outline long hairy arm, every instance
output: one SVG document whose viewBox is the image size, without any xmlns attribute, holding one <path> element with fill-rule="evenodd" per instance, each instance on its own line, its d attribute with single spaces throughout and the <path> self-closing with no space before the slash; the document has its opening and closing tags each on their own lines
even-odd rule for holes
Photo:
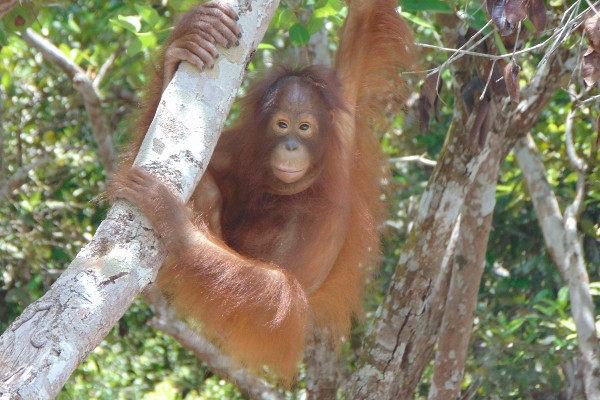
<svg viewBox="0 0 600 400">
<path fill-rule="evenodd" d="M 191 211 L 159 180 L 140 168 L 132 168 L 122 177 L 117 195 L 138 205 L 147 217 L 167 248 L 172 264 L 161 270 L 158 281 L 159 286 L 166 294 L 173 306 L 183 314 L 200 323 L 207 334 L 238 361 L 254 370 L 266 365 L 279 376 L 288 381 L 294 376 L 297 363 L 302 355 L 307 324 L 308 302 L 303 288 L 295 277 L 279 267 L 243 257 L 224 244 L 221 240 L 195 225 Z"/>
</svg>

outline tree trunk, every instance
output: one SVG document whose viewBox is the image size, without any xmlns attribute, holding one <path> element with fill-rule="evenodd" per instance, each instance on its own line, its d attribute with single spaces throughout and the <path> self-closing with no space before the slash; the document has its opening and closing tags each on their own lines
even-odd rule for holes
<svg viewBox="0 0 600 400">
<path fill-rule="evenodd" d="M 432 400 L 437 399 L 442 400 L 459 398 L 472 328 L 474 314 L 480 282 L 483 272 L 495 201 L 496 186 L 498 173 L 501 163 L 502 135 L 492 135 L 490 139 L 490 155 L 483 163 L 461 210 L 460 231 L 453 259 L 452 272 L 449 290 L 440 331 L 432 379 L 428 399 Z"/>
<path fill-rule="evenodd" d="M 462 119 L 460 110 L 455 109 L 453 121 L 435 170 L 422 197 L 414 228 L 403 250 L 388 293 L 378 311 L 374 322 L 366 337 L 358 366 L 347 389 L 347 397 L 355 399 L 410 399 L 425 366 L 429 361 L 436 341 L 445 303 L 444 286 L 439 284 L 449 272 L 444 269 L 443 261 L 454 223 L 458 218 L 463 207 L 477 207 L 464 202 L 472 182 L 477 177 L 482 163 L 490 156 L 501 162 L 519 138 L 525 135 L 536 122 L 541 111 L 556 92 L 563 86 L 577 64 L 577 52 L 567 48 L 559 48 L 546 56 L 529 83 L 522 91 L 521 102 L 516 105 L 505 98 L 501 103 L 494 99 L 494 105 L 498 111 L 493 120 L 492 135 L 498 135 L 502 138 L 498 147 L 491 146 L 489 136 L 480 153 L 474 151 L 480 138 L 469 137 L 473 118 L 478 117 L 472 112 L 466 112 L 467 118 Z M 462 79 L 470 79 L 473 75 L 467 71 L 460 71 Z M 462 102 L 456 101 L 455 106 Z"/>
<path fill-rule="evenodd" d="M 428 362 L 435 343 L 445 301 L 444 281 L 450 271 L 442 269 L 443 261 L 447 256 L 447 248 L 470 184 L 477 173 L 488 149 L 478 153 L 472 151 L 463 125 L 454 120 L 435 170 L 421 199 L 415 224 L 401 256 L 388 293 L 383 303 L 378 309 L 375 322 L 368 332 L 360 362 L 349 386 L 349 398 L 360 399 L 409 399 L 420 378 L 423 369 Z"/>
<path fill-rule="evenodd" d="M 517 142 L 515 149 L 515 158 L 523 173 L 549 253 L 568 285 L 571 305 L 571 311 L 576 326 L 581 362 L 577 363 L 582 373 L 586 395 L 588 399 L 600 400 L 600 351 L 595 323 L 595 315 L 594 306 L 589 287 L 589 279 L 584 260 L 582 244 L 577 232 L 576 212 L 571 211 L 569 206 L 563 217 L 556 198 L 549 185 L 541 158 L 531 135 L 528 135 Z"/>
</svg>

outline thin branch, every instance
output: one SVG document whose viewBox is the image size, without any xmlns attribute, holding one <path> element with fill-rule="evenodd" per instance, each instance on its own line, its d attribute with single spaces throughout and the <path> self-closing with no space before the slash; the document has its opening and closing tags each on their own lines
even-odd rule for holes
<svg viewBox="0 0 600 400">
<path fill-rule="evenodd" d="M 565 127 L 565 144 L 570 164 L 576 171 L 577 175 L 576 194 L 571 204 L 565 209 L 565 218 L 576 218 L 580 214 L 585 194 L 585 174 L 587 170 L 587 166 L 584 160 L 577 155 L 574 144 L 573 133 L 573 123 L 577 107 L 573 106 L 569 110 L 566 120 Z"/>
<path fill-rule="evenodd" d="M 590 102 L 593 102 L 597 100 L 600 100 L 600 95 L 595 95 L 583 100 L 579 101 L 580 106 L 581 105 L 586 104 Z"/>
<path fill-rule="evenodd" d="M 151 285 L 144 292 L 145 298 L 155 315 L 149 324 L 153 328 L 164 332 L 172 336 L 187 349 L 194 353 L 196 357 L 206 362 L 211 371 L 236 385 L 242 393 L 252 398 L 268 400 L 278 400 L 283 399 L 275 388 L 263 380 L 255 376 L 226 356 L 215 346 L 187 324 L 177 317 L 176 313 L 166 302 L 159 289 L 155 285 Z"/>
<path fill-rule="evenodd" d="M 587 170 L 587 166 L 584 160 L 579 157 L 575 149 L 574 143 L 573 132 L 573 123 L 575 116 L 576 110 L 576 106 L 574 106 L 569 109 L 567 117 L 565 123 L 565 143 L 567 152 L 571 166 L 579 172 L 584 172 Z"/>
<path fill-rule="evenodd" d="M 548 39 L 541 43 L 526 49 L 521 50 L 513 53 L 509 53 L 501 55 L 493 55 L 465 50 L 456 49 L 437 46 L 427 44 L 423 43 L 416 43 L 416 45 L 420 47 L 429 48 L 441 51 L 456 53 L 459 53 L 463 55 L 468 55 L 485 58 L 492 60 L 499 60 L 512 57 L 518 55 L 527 53 L 545 47 L 550 39 Z"/>
<path fill-rule="evenodd" d="M 481 43 L 487 39 L 492 33 L 492 32 L 485 35 L 478 40 L 474 43 L 472 43 L 476 37 L 483 33 L 483 31 L 493 22 L 489 19 L 488 23 L 477 32 L 468 39 L 458 50 L 463 51 L 470 51 L 464 49 L 472 49 L 477 47 Z M 430 75 L 438 71 L 442 71 L 445 67 L 461 58 L 465 53 L 457 52 L 452 55 L 438 67 L 432 70 L 428 75 Z M 417 43 L 418 46 L 421 45 Z M 423 45 L 422 47 L 427 47 Z"/>
<path fill-rule="evenodd" d="M 52 159 L 48 154 L 37 159 L 33 162 L 27 165 L 20 167 L 3 185 L 0 189 L 0 199 L 6 197 L 13 191 L 23 185 L 28 178 L 29 172 L 35 169 L 45 165 L 49 163 Z"/>
<path fill-rule="evenodd" d="M 571 32 L 579 27 L 583 22 L 587 10 L 574 17 L 570 16 L 567 21 L 568 22 L 543 42 L 526 49 L 500 55 L 492 55 L 484 53 L 476 52 L 464 49 L 465 45 L 458 49 L 450 48 L 422 43 L 416 43 L 417 46 L 442 51 L 454 53 L 462 55 L 468 55 L 485 58 L 492 60 L 497 60 L 515 57 L 515 56 L 536 51 L 545 47 L 550 43 L 554 43 L 553 44 L 550 50 L 546 52 L 545 58 L 555 50 Z M 451 60 L 446 60 L 448 61 L 442 65 L 444 65 Z M 575 8 L 571 8 L 570 9 L 575 10 Z"/>
<path fill-rule="evenodd" d="M 539 153 L 531 135 L 526 135 L 517 142 L 514 153 L 517 162 L 522 172 L 535 209 L 537 217 L 546 245 L 553 260 L 568 286 L 571 305 L 571 313 L 576 326 L 578 341 L 578 347 L 580 351 L 581 367 L 587 398 L 592 399 L 600 398 L 600 389 L 597 384 L 597 373 L 600 369 L 600 349 L 598 345 L 597 331 L 594 324 L 595 316 L 594 306 L 589 287 L 589 277 L 585 264 L 582 243 L 577 231 L 577 211 L 581 200 L 576 199 L 565 211 L 564 215 L 561 214 L 558 201 L 546 178 L 546 172 Z M 578 189 L 578 196 L 584 194 Z M 579 178 L 583 177 L 582 173 Z"/>
<path fill-rule="evenodd" d="M 437 163 L 436 161 L 428 159 L 422 156 L 418 155 L 412 155 L 414 156 L 397 157 L 391 158 L 387 161 L 392 164 L 401 163 L 416 162 L 426 166 L 433 167 L 435 167 Z"/>
<path fill-rule="evenodd" d="M 487 92 L 487 90 L 491 81 L 493 73 L 497 60 L 493 60 L 492 65 L 489 72 L 487 81 L 486 82 L 485 86 L 479 99 L 480 101 L 483 100 Z"/>
<path fill-rule="evenodd" d="M 115 156 L 112 138 L 102 113 L 101 105 L 102 99 L 91 81 L 83 69 L 77 65 L 63 54 L 55 45 L 28 27 L 22 34 L 21 38 L 27 43 L 39 51 L 47 61 L 63 70 L 69 77 L 72 81 L 75 88 L 82 95 L 86 109 L 89 115 L 91 125 L 98 147 L 100 159 L 107 173 L 112 172 Z"/>
<path fill-rule="evenodd" d="M 84 247 L 63 274 L 41 298 L 28 306 L 0 337 L 0 352 L 2 359 L 0 366 L 1 398 L 55 398 L 69 376 L 89 353 L 96 347 L 124 313 L 138 294 L 153 281 L 166 255 L 159 239 L 136 208 L 124 201 L 118 201 L 112 208 L 88 245 Z M 220 68 L 215 68 L 216 77 L 201 73 L 191 65 L 183 63 L 162 96 L 155 118 L 146 135 L 145 144 L 138 154 L 137 165 L 152 165 L 171 186 L 178 189 L 176 194 L 184 201 L 189 199 L 208 162 L 244 74 L 246 66 L 262 38 L 279 4 L 279 0 L 257 0 L 250 3 L 240 4 L 238 10 L 241 28 L 244 33 L 234 62 L 225 57 L 218 60 Z M 201 87 L 211 93 L 210 101 L 194 101 Z M 159 140 L 163 145 L 159 150 L 148 144 Z M 175 115 L 182 119 L 174 129 L 172 122 Z M 234 0 L 227 0 L 228 5 L 233 5 Z M 192 118 L 201 114 L 206 118 Z M 179 171 L 170 175 L 167 171 Z"/>
<path fill-rule="evenodd" d="M 121 46 L 120 48 L 111 54 L 109 58 L 105 61 L 98 71 L 97 75 L 93 81 L 93 86 L 96 92 L 99 94 L 99 88 L 103 81 L 108 71 L 112 66 L 120 54 L 122 53 L 123 49 Z"/>
<path fill-rule="evenodd" d="M 23 6 L 25 2 L 26 3 L 30 3 L 33 1 L 29 0 L 3 0 L 5 1 L 0 1 L 0 18 L 1 18 L 6 14 L 11 11 L 14 7 L 19 6 Z"/>
</svg>

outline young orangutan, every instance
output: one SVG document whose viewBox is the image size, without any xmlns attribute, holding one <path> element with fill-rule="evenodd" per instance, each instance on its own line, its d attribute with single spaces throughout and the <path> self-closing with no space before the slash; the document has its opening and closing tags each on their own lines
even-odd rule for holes
<svg viewBox="0 0 600 400">
<path fill-rule="evenodd" d="M 347 333 L 352 315 L 359 310 L 365 268 L 378 256 L 379 243 L 377 227 L 384 216 L 380 185 L 385 174 L 378 141 L 371 128 L 383 118 L 383 110 L 396 112 L 404 93 L 398 70 L 409 68 L 414 54 L 410 32 L 397 13 L 395 0 L 351 1 L 334 68 L 312 66 L 299 71 L 277 70 L 253 86 L 242 105 L 243 115 L 233 128 L 223 133 L 207 172 L 190 200 L 201 217 L 200 224 L 191 207 L 177 199 L 162 182 L 141 168 L 130 168 L 130 160 L 117 176 L 116 195 L 136 203 L 147 216 L 165 244 L 172 262 L 161 270 L 158 283 L 176 309 L 199 322 L 206 334 L 237 360 L 255 370 L 265 365 L 285 380 L 293 376 L 302 354 L 307 333 L 315 323 L 327 327 L 335 339 Z M 226 47 L 235 44 L 240 34 L 234 10 L 211 2 L 191 10 L 177 25 L 164 51 L 163 72 L 153 87 L 157 90 L 142 113 L 142 133 L 133 146 L 131 161 L 153 117 L 164 85 L 171 79 L 181 59 L 202 68 L 211 66 L 218 54 L 214 42 Z"/>
</svg>

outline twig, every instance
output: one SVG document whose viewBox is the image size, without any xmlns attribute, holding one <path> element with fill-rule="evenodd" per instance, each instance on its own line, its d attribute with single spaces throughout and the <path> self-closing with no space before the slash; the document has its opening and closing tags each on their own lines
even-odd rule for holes
<svg viewBox="0 0 600 400">
<path fill-rule="evenodd" d="M 554 42 L 550 50 L 546 52 L 544 59 L 555 50 L 558 45 L 562 44 L 564 38 L 583 23 L 583 18 L 587 10 L 573 17 L 571 14 L 564 26 L 559 29 L 552 35 L 541 43 L 528 48 L 501 55 L 492 55 L 463 49 L 465 45 L 458 49 L 450 48 L 422 43 L 416 43 L 417 46 L 425 48 L 429 48 L 441 51 L 456 53 L 461 55 L 468 55 L 486 58 L 492 60 L 497 60 L 514 57 L 518 55 L 529 53 L 545 47 L 550 43 Z M 448 63 L 449 59 L 440 67 L 444 66 Z M 575 10 L 575 7 L 570 7 L 569 10 Z M 487 24 L 483 29 L 488 26 L 490 22 Z"/>
<path fill-rule="evenodd" d="M 399 157 L 391 158 L 389 159 L 389 163 L 395 164 L 396 163 L 401 163 L 416 162 L 425 165 L 425 166 L 434 167 L 437 165 L 437 162 L 433 160 L 428 159 L 420 155 L 414 155 L 412 156 Z"/>
<path fill-rule="evenodd" d="M 492 78 L 493 73 L 497 60 L 493 60 L 492 65 L 489 72 L 488 78 L 486 82 L 485 86 L 479 99 L 480 101 L 484 99 L 486 93 L 489 86 L 489 84 Z"/>
<path fill-rule="evenodd" d="M 600 95 L 595 95 L 583 100 L 579 101 L 579 105 L 581 105 L 586 104 L 586 103 L 595 101 L 599 99 L 600 99 Z"/>
<path fill-rule="evenodd" d="M 33 162 L 27 165 L 23 166 L 16 170 L 14 174 L 6 181 L 0 189 L 0 198 L 3 198 L 9 195 L 11 192 L 24 184 L 27 178 L 30 171 L 46 164 L 50 162 L 52 158 L 48 154 L 37 159 Z"/>
<path fill-rule="evenodd" d="M 97 75 L 93 81 L 93 86 L 95 90 L 99 93 L 99 88 L 103 81 L 108 71 L 112 66 L 120 54 L 121 54 L 124 48 L 121 47 L 115 51 L 110 56 L 103 64 L 98 71 Z"/>
<path fill-rule="evenodd" d="M 578 156 L 575 149 L 573 135 L 573 123 L 576 111 L 576 105 L 572 106 L 568 113 L 565 124 L 565 144 L 570 164 L 576 171 L 577 175 L 576 194 L 571 204 L 565 209 L 565 218 L 572 216 L 576 216 L 580 214 L 585 194 L 585 175 L 587 168 L 585 161 Z"/>
</svg>

